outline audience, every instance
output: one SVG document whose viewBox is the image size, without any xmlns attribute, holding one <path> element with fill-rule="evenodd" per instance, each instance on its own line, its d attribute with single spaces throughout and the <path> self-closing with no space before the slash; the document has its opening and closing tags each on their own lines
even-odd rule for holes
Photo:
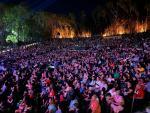
<svg viewBox="0 0 150 113">
<path fill-rule="evenodd" d="M 53 39 L 50 41 L 44 42 L 28 47 L 23 46 L 1 54 L 0 55 L 0 112 L 5 113 L 9 113 L 13 112 L 18 113 L 111 113 L 127 113 L 134 112 L 138 110 L 143 110 L 145 106 L 148 106 L 150 97 L 150 48 L 149 44 L 150 42 L 149 37 L 145 38 L 139 38 L 135 37 L 123 37 L 118 39 L 114 38 L 108 39 L 96 39 L 92 38 L 82 39 Z M 148 107 L 145 112 L 149 110 Z"/>
</svg>

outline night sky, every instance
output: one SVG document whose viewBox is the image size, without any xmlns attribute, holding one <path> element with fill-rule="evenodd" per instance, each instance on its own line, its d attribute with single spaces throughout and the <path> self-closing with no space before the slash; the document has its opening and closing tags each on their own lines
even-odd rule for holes
<svg viewBox="0 0 150 113">
<path fill-rule="evenodd" d="M 47 11 L 57 13 L 61 13 L 65 14 L 71 12 L 75 13 L 79 13 L 81 11 L 86 11 L 84 12 L 89 13 L 98 5 L 102 5 L 108 0 L 0 0 L 1 3 L 10 4 L 8 3 L 15 4 L 22 4 L 26 6 L 33 11 Z"/>
<path fill-rule="evenodd" d="M 31 10 L 31 12 L 42 11 L 46 11 L 59 14 L 64 14 L 73 13 L 77 16 L 79 16 L 82 11 L 86 13 L 87 15 L 91 15 L 94 9 L 99 6 L 102 7 L 104 7 L 107 2 L 112 0 L 0 0 L 0 3 L 11 4 L 17 5 L 19 4 L 23 4 L 21 5 L 25 6 Z M 146 15 L 146 13 L 144 9 L 144 4 L 146 4 L 150 2 L 150 0 L 131 0 L 135 2 L 138 7 L 138 9 L 140 13 L 140 17 L 143 17 L 141 16 Z"/>
</svg>

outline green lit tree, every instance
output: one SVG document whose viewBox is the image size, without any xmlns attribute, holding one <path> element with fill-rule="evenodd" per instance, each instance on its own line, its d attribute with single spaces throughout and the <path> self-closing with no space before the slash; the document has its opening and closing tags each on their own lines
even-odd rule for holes
<svg viewBox="0 0 150 113">
<path fill-rule="evenodd" d="M 29 28 L 27 24 L 26 23 L 26 19 L 28 16 L 27 10 L 24 7 L 20 6 L 16 6 L 14 7 L 10 7 L 6 9 L 5 10 L 3 17 L 2 15 L 2 19 L 4 26 L 4 27 L 6 30 L 8 34 L 7 35 L 7 39 L 6 37 L 7 42 L 9 40 L 13 42 L 14 43 L 18 43 L 16 42 L 20 41 L 24 42 L 27 41 Z"/>
</svg>

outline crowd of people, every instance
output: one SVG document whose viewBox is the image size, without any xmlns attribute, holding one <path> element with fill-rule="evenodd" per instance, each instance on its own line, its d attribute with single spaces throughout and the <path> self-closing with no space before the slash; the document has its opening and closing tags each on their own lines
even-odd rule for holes
<svg viewBox="0 0 150 113">
<path fill-rule="evenodd" d="M 144 110 L 149 113 L 150 108 L 148 107 L 150 103 L 150 37 L 145 38 L 127 37 L 107 39 L 94 38 L 78 39 L 53 39 L 47 42 L 44 42 L 28 47 L 23 46 L 4 53 L 0 53 L 0 112 L 7 113 L 81 113 L 133 113 L 140 110 Z M 148 108 L 145 110 L 145 106 Z"/>
</svg>

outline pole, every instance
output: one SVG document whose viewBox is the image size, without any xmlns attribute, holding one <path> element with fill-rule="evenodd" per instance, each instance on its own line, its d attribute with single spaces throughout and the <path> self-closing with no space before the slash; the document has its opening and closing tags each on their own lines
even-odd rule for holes
<svg viewBox="0 0 150 113">
<path fill-rule="evenodd" d="M 133 94 L 133 96 L 131 108 L 131 112 L 129 113 L 132 113 L 134 105 L 134 101 L 135 99 Z"/>
</svg>

